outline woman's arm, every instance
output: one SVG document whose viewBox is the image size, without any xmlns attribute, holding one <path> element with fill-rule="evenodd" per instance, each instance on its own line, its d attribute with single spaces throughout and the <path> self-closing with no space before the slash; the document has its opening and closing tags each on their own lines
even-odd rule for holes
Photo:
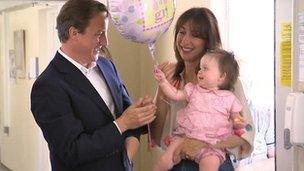
<svg viewBox="0 0 304 171">
<path fill-rule="evenodd" d="M 231 136 L 226 139 L 226 140 L 218 142 L 217 144 L 211 146 L 214 148 L 224 149 L 227 148 L 233 148 L 241 146 L 250 146 L 249 143 L 242 138 L 236 135 L 231 135 Z"/>
<path fill-rule="evenodd" d="M 199 153 L 201 149 L 207 146 L 208 146 L 208 144 L 204 142 L 197 139 L 190 138 L 186 137 L 184 137 L 184 142 L 180 145 L 178 146 L 174 152 L 173 157 L 173 162 L 176 163 L 182 159 L 187 159 L 194 160 L 195 158 Z"/>
<path fill-rule="evenodd" d="M 236 154 L 232 151 L 236 149 L 232 149 L 231 152 L 232 153 L 239 158 L 244 158 L 250 155 L 253 149 L 253 145 L 255 133 L 255 128 L 253 122 L 251 113 L 247 104 L 247 99 L 246 99 L 242 84 L 240 80 L 238 79 L 234 86 L 234 93 L 241 103 L 243 107 L 243 109 L 241 112 L 245 122 L 245 127 L 244 131 L 246 131 L 238 138 L 240 138 L 247 143 L 241 143 L 240 149 L 239 147 Z"/>
<path fill-rule="evenodd" d="M 248 149 L 248 148 L 252 148 L 251 147 L 249 143 L 247 143 L 247 141 L 240 137 L 235 135 L 233 135 L 231 136 L 225 140 L 217 143 L 218 144 L 212 145 L 211 145 L 199 140 L 191 138 L 185 138 L 184 142 L 175 150 L 174 155 L 174 161 L 178 161 L 179 158 L 185 158 L 189 159 L 194 160 L 195 156 L 199 153 L 202 148 L 210 146 L 214 148 L 224 149 L 227 148 L 233 148 L 241 146 Z"/>
</svg>

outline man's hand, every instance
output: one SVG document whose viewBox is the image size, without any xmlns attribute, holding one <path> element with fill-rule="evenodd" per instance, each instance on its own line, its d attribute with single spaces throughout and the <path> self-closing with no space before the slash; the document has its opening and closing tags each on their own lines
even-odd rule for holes
<svg viewBox="0 0 304 171">
<path fill-rule="evenodd" d="M 116 122 L 122 133 L 129 129 L 134 129 L 142 126 L 147 124 L 151 122 L 155 119 L 156 106 L 152 103 L 152 99 L 147 97 L 143 98 L 141 98 L 136 102 L 125 110 L 120 117 L 116 119 Z"/>
</svg>

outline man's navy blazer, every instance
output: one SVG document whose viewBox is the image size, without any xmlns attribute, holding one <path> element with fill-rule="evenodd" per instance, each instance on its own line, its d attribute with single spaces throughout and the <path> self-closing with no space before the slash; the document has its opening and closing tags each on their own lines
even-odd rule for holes
<svg viewBox="0 0 304 171">
<path fill-rule="evenodd" d="M 113 170 L 117 171 L 124 170 L 123 165 L 123 151 L 125 152 L 124 142 L 126 137 L 130 136 L 134 136 L 138 138 L 141 132 L 140 129 L 128 131 L 121 135 L 114 123 L 114 119 L 110 111 L 101 97 L 81 71 L 60 54 L 57 52 L 54 58 L 35 82 L 32 88 L 31 97 L 31 109 L 37 123 L 41 129 L 49 147 L 50 153 L 50 158 L 53 171 L 102 171 Z M 103 57 L 97 60 L 97 65 L 105 79 L 114 101 L 116 117 L 119 117 L 126 108 L 131 104 L 131 100 L 121 80 L 113 63 L 108 59 Z"/>
</svg>

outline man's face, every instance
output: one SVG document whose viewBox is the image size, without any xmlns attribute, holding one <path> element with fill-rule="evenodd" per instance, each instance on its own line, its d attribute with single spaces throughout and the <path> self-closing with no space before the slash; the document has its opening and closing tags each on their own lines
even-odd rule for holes
<svg viewBox="0 0 304 171">
<path fill-rule="evenodd" d="M 85 29 L 84 33 L 80 34 L 79 39 L 79 49 L 82 60 L 88 63 L 96 62 L 97 61 L 96 48 L 109 45 L 108 44 L 107 32 L 108 28 L 108 20 L 107 13 L 105 12 L 101 12 L 97 14 L 90 20 L 88 27 Z"/>
</svg>

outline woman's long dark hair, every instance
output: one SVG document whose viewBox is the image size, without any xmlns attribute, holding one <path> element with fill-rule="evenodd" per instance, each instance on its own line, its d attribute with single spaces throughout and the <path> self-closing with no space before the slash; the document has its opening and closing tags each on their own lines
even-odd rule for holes
<svg viewBox="0 0 304 171">
<path fill-rule="evenodd" d="M 175 27 L 174 38 L 174 46 L 175 56 L 177 60 L 177 64 L 174 75 L 174 79 L 180 80 L 180 73 L 184 70 L 185 66 L 184 62 L 177 48 L 176 42 L 177 36 L 179 32 L 181 27 L 188 21 L 192 24 L 192 28 L 198 33 L 198 37 L 206 41 L 205 47 L 203 49 L 201 56 L 203 56 L 207 50 L 212 49 L 217 49 L 222 47 L 222 45 L 219 31 L 218 27 L 218 23 L 216 18 L 214 14 L 207 8 L 202 7 L 200 8 L 192 8 L 184 12 L 178 19 Z"/>
</svg>

